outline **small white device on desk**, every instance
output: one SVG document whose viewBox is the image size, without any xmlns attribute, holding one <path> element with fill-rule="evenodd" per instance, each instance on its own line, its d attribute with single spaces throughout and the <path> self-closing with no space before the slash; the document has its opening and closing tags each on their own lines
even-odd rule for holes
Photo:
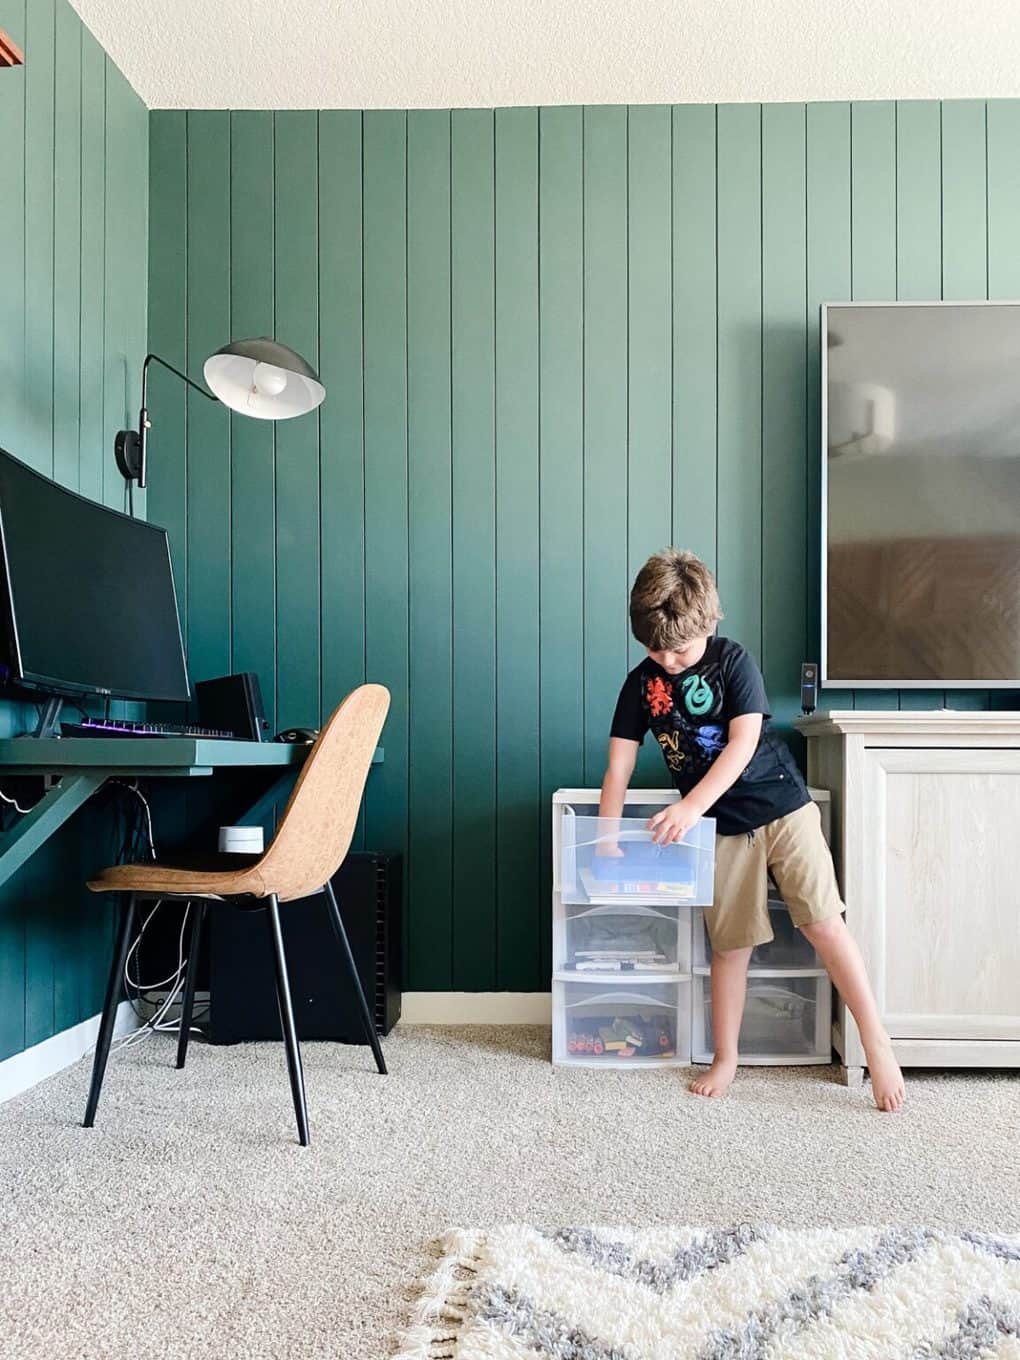
<svg viewBox="0 0 1020 1360">
<path fill-rule="evenodd" d="M 621 819 L 598 818 L 599 790 L 562 788 L 553 797 L 553 1063 L 611 1067 L 671 1067 L 712 1061 L 710 953 L 703 912 L 713 902 L 715 821 L 705 818 L 678 845 L 656 846 L 647 828 L 648 818 L 681 796 L 673 790 L 629 790 Z M 740 1037 L 740 1062 L 782 1064 L 828 1063 L 831 1059 L 831 989 L 826 972 L 803 936 L 795 930 L 777 892 L 770 887 L 769 903 L 776 940 L 756 950 L 749 969 L 748 1000 Z M 827 795 L 820 794 L 825 825 Z"/>
</svg>

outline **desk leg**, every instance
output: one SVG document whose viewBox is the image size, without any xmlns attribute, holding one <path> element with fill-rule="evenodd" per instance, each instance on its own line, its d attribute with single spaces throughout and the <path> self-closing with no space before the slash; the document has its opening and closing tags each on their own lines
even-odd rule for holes
<svg viewBox="0 0 1020 1360">
<path fill-rule="evenodd" d="M 106 774 L 84 773 L 63 776 L 59 785 L 51 788 L 35 806 L 8 832 L 0 840 L 0 885 L 6 882 L 105 782 Z"/>
<path fill-rule="evenodd" d="M 289 797 L 298 776 L 299 770 L 288 770 L 285 774 L 273 782 L 270 786 L 245 812 L 234 824 L 242 826 L 252 826 L 261 825 L 275 805 L 286 802 Z"/>
</svg>

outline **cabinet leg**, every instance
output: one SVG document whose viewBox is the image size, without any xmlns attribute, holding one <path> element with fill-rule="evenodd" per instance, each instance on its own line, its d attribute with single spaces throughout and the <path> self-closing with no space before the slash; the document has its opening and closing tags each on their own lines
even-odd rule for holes
<svg viewBox="0 0 1020 1360">
<path fill-rule="evenodd" d="M 840 1080 L 843 1085 L 851 1089 L 860 1089 L 863 1085 L 864 1068 L 861 1066 L 840 1066 Z"/>
</svg>

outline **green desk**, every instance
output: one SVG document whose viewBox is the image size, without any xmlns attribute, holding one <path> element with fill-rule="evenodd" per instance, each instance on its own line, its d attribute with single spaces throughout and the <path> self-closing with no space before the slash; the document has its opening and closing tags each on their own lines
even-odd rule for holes
<svg viewBox="0 0 1020 1360">
<path fill-rule="evenodd" d="M 308 753 L 308 745 L 178 737 L 160 738 L 18 738 L 0 740 L 0 781 L 6 776 L 48 776 L 60 779 L 0 840 L 0 886 L 8 880 L 108 779 L 208 778 L 218 771 L 263 770 L 269 775 L 269 786 L 238 820 L 237 824 L 259 824 L 273 805 L 285 800 Z M 382 763 L 383 749 L 377 748 L 372 764 Z"/>
</svg>

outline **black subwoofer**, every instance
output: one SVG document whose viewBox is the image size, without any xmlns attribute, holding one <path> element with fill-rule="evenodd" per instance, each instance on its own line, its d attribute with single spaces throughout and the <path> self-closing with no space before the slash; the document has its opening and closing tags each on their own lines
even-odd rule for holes
<svg viewBox="0 0 1020 1360">
<path fill-rule="evenodd" d="M 367 853 L 351 853 L 333 879 L 334 891 L 378 1035 L 388 1034 L 401 1014 L 402 873 L 401 857 Z M 282 1038 L 275 996 L 273 959 L 263 913 L 216 903 L 210 913 L 209 1040 L 221 1044 Z M 361 1044 L 365 1042 L 356 1002 L 346 978 L 338 941 L 331 926 L 325 896 L 319 895 L 281 904 L 280 913 L 298 1036 L 302 1041 L 319 1039 Z"/>
</svg>

